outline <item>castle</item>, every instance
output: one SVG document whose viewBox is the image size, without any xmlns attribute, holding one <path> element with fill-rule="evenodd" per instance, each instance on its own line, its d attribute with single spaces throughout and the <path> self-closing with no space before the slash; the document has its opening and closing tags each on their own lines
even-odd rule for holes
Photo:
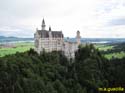
<svg viewBox="0 0 125 93">
<path fill-rule="evenodd" d="M 77 31 L 76 36 L 76 41 L 74 42 L 69 41 L 68 39 L 66 40 L 64 40 L 64 36 L 62 32 L 63 31 L 52 31 L 50 26 L 48 31 L 47 29 L 46 31 L 46 27 L 44 19 L 42 21 L 41 30 L 36 29 L 36 31 L 34 35 L 35 45 L 35 51 L 40 54 L 40 52 L 44 51 L 48 52 L 57 51 L 62 51 L 65 55 L 66 56 L 69 58 L 74 58 L 75 56 L 75 52 L 78 48 L 78 47 L 80 44 L 80 37 L 81 39 L 80 34 L 80 33 L 81 32 Z"/>
</svg>

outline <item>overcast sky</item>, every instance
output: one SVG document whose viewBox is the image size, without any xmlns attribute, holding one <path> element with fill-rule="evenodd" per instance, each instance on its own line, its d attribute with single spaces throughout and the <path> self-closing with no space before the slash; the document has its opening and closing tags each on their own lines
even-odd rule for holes
<svg viewBox="0 0 125 93">
<path fill-rule="evenodd" d="M 103 37 L 107 38 L 108 37 L 112 38 L 119 37 L 124 38 L 125 36 L 125 0 L 0 0 L 0 36 L 2 35 L 7 36 L 28 37 L 32 37 L 35 32 L 37 27 L 41 30 L 41 25 L 43 17 L 44 17 L 46 25 L 46 29 L 48 29 L 50 25 L 53 31 L 58 31 L 62 30 L 65 37 L 74 37 L 76 36 L 76 32 L 78 29 L 81 33 L 81 36 L 84 38 L 89 37 L 93 38 L 94 37 L 99 37 L 103 38 Z"/>
</svg>

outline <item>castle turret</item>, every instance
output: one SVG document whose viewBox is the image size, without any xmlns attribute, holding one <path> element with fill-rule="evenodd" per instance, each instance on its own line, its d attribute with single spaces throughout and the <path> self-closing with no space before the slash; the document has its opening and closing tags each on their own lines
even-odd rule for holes
<svg viewBox="0 0 125 93">
<path fill-rule="evenodd" d="M 51 39 L 52 38 L 52 34 L 51 27 L 49 27 L 49 38 Z"/>
<path fill-rule="evenodd" d="M 76 38 L 78 46 L 81 42 L 80 40 L 81 38 L 79 29 L 76 34 L 77 34 Z"/>
<path fill-rule="evenodd" d="M 49 31 L 51 31 L 51 27 L 49 25 Z"/>
<path fill-rule="evenodd" d="M 45 26 L 46 27 L 44 19 L 42 21 L 42 26 L 41 24 L 42 30 L 45 30 Z"/>
</svg>

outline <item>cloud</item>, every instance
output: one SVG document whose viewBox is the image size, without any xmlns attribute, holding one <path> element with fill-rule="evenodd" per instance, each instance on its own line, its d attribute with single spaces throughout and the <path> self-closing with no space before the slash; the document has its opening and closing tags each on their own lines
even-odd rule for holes
<svg viewBox="0 0 125 93">
<path fill-rule="evenodd" d="M 11 27 L 8 26 L 4 27 L 0 27 L 0 35 L 6 36 L 10 36 L 23 37 L 33 37 L 33 33 L 32 30 L 24 28 L 16 27 Z"/>
<path fill-rule="evenodd" d="M 119 37 L 124 37 L 124 29 L 125 29 L 123 25 L 125 20 L 125 1 L 123 0 L 1 0 L 0 3 L 0 35 L 10 35 L 15 36 L 19 35 L 24 37 L 25 36 L 27 37 L 32 36 L 32 38 L 34 33 L 37 26 L 40 30 L 41 26 L 42 19 L 44 16 L 47 27 L 46 26 L 47 30 L 49 25 L 52 27 L 52 30 L 62 30 L 65 36 L 72 37 L 76 36 L 76 31 L 79 30 L 81 31 L 81 36 L 84 37 L 110 37 L 112 34 L 112 37 L 117 37 L 117 31 L 119 31 Z M 118 29 L 113 29 L 115 28 L 116 25 Z M 109 27 L 112 26 L 113 24 L 113 27 Z M 114 31 L 115 30 L 115 33 L 113 33 Z"/>
<path fill-rule="evenodd" d="M 124 25 L 125 27 L 125 18 L 121 18 L 119 19 L 114 19 L 109 22 L 110 27 L 111 26 L 115 26 Z"/>
<path fill-rule="evenodd" d="M 2 27 L 1 26 L 0 31 L 8 32 L 15 31 L 13 32 L 22 31 L 19 29 L 13 29 L 9 27 L 5 26 L 7 27 Z"/>
</svg>

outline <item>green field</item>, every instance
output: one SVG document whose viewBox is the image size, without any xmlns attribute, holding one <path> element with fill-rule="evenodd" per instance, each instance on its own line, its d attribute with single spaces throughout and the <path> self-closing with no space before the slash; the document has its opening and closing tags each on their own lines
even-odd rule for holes
<svg viewBox="0 0 125 93">
<path fill-rule="evenodd" d="M 125 57 L 125 51 L 123 51 L 123 48 L 125 48 L 124 46 L 125 46 L 125 44 L 124 45 L 122 45 L 122 47 L 121 47 L 121 44 L 116 44 L 116 45 L 105 45 L 105 44 L 98 44 L 94 46 L 101 51 L 100 52 L 107 52 L 106 54 L 101 53 L 107 58 L 107 59 L 118 58 L 118 59 L 121 59 L 122 58 Z M 119 48 L 119 51 L 117 51 L 117 52 L 115 51 L 116 50 L 115 47 L 117 45 L 117 47 Z M 113 53 L 110 53 L 110 51 L 114 51 Z M 109 51 L 109 52 L 108 52 Z"/>
<path fill-rule="evenodd" d="M 110 53 L 105 55 L 106 58 L 110 59 L 115 58 L 119 58 L 120 59 L 124 57 L 125 57 L 125 52 L 122 51 L 118 53 Z"/>
<path fill-rule="evenodd" d="M 31 48 L 34 48 L 34 44 L 29 42 L 25 42 L 27 43 L 15 43 L 14 46 L 16 47 L 6 48 L 0 48 L 0 57 L 2 57 L 6 55 L 15 54 L 17 52 L 23 52 L 27 51 Z"/>
<path fill-rule="evenodd" d="M 121 49 L 117 52 L 114 51 L 115 50 L 115 46 L 114 48 L 115 45 L 111 45 L 101 44 L 98 44 L 94 45 L 96 48 L 100 50 L 100 53 L 101 51 L 103 55 L 108 59 L 117 58 L 121 58 L 125 57 L 125 51 L 122 51 L 123 47 L 124 49 L 125 43 L 122 48 L 120 44 L 119 46 L 118 44 L 119 49 L 120 47 Z M 27 43 L 15 43 L 14 46 L 16 47 L 6 48 L 0 48 L 0 57 L 2 57 L 6 55 L 16 54 L 14 53 L 19 52 L 23 52 L 27 51 L 31 48 L 34 48 L 34 44 L 30 42 L 25 42 Z M 107 51 L 113 51 L 115 52 L 111 53 Z M 103 52 L 107 52 L 108 53 L 103 54 Z"/>
<path fill-rule="evenodd" d="M 95 47 L 99 49 L 101 51 L 107 51 L 113 48 L 115 46 L 111 45 L 97 44 L 99 45 L 95 45 Z"/>
</svg>

